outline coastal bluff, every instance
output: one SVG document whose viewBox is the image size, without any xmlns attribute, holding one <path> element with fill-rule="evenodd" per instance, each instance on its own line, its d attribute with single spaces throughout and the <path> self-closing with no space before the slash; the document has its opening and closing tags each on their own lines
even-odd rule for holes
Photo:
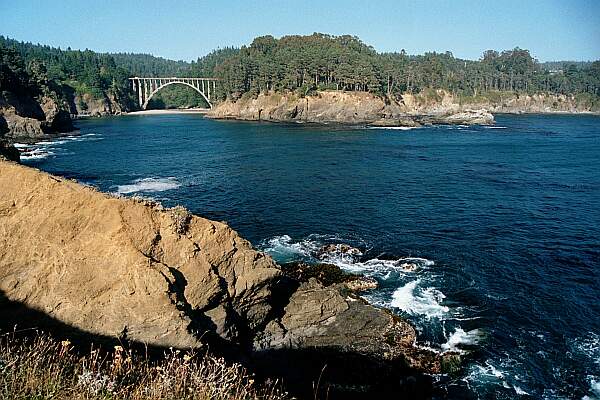
<svg viewBox="0 0 600 400">
<path fill-rule="evenodd" d="M 14 321 L 19 325 L 52 330 L 52 326 L 40 326 L 38 320 L 28 321 L 25 314 L 19 314 L 24 307 L 83 333 L 164 348 L 199 348 L 209 344 L 214 350 L 220 346 L 247 359 L 251 365 L 268 376 L 282 376 L 299 380 L 298 387 L 311 388 L 307 382 L 316 380 L 324 364 L 332 371 L 322 379 L 324 383 L 335 385 L 338 391 L 386 387 L 400 391 L 401 382 L 420 382 L 426 376 L 451 370 L 459 364 L 456 354 L 435 352 L 416 345 L 416 332 L 410 324 L 387 311 L 370 305 L 343 283 L 323 283 L 313 278 L 302 282 L 286 275 L 270 257 L 256 250 L 227 225 L 190 214 L 181 207 L 166 209 L 154 202 L 135 198 L 119 198 L 69 180 L 11 162 L 0 160 L 0 321 Z M 353 368 L 358 361 L 366 368 Z M 403 381 L 408 376 L 422 377 Z M 306 369 L 298 374 L 299 366 Z"/>
<path fill-rule="evenodd" d="M 383 98 L 366 92 L 320 91 L 308 96 L 300 97 L 294 93 L 280 93 L 258 94 L 255 98 L 243 97 L 235 101 L 229 100 L 220 103 L 212 110 L 207 113 L 207 117 L 218 119 L 231 119 L 257 121 L 288 122 L 384 126 L 406 126 L 413 127 L 431 124 L 494 124 L 494 116 L 483 107 L 463 107 L 453 102 L 451 98 L 444 97 L 442 91 L 436 94 L 435 100 L 423 96 L 406 94 L 401 99 Z"/>
</svg>

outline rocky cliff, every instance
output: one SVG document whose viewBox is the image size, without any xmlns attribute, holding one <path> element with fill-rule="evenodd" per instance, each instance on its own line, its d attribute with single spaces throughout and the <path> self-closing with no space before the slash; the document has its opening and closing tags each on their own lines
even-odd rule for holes
<svg viewBox="0 0 600 400">
<path fill-rule="evenodd" d="M 324 91 L 313 96 L 299 97 L 292 93 L 282 94 L 276 93 L 259 95 L 255 98 L 243 98 L 235 102 L 228 100 L 220 104 L 207 115 L 213 118 L 252 120 L 328 123 L 359 124 L 386 126 L 418 126 L 424 124 L 447 123 L 464 124 L 493 124 L 493 116 L 485 110 L 464 107 L 456 107 L 445 102 L 435 105 L 412 102 L 412 98 L 407 101 L 378 97 L 368 93 L 360 92 Z"/>
<path fill-rule="evenodd" d="M 440 373 L 456 357 L 450 353 L 442 355 L 415 347 L 416 335 L 411 325 L 386 311 L 369 305 L 342 283 L 322 283 L 313 278 L 303 282 L 284 276 L 280 267 L 269 257 L 256 250 L 227 225 L 188 214 L 183 208 L 165 209 L 154 203 L 133 199 L 116 198 L 77 183 L 10 162 L 0 160 L 0 294 L 11 304 L 19 304 L 82 332 L 163 347 L 196 348 L 206 342 L 228 347 L 246 355 L 270 375 L 300 377 L 290 360 L 310 363 L 310 372 L 319 372 L 325 362 L 337 373 L 328 378 L 339 386 L 357 384 L 375 387 L 384 379 L 398 387 L 398 377 L 421 373 Z M 14 321 L 14 310 L 0 300 L 0 321 Z M 348 370 L 349 357 L 371 367 L 371 372 Z M 22 315 L 15 321 L 22 325 L 39 326 L 40 320 L 29 321 Z"/>
<path fill-rule="evenodd" d="M 95 97 L 88 93 L 84 93 L 82 94 L 75 94 L 72 103 L 72 114 L 81 117 L 91 116 L 95 117 L 99 116 L 118 115 L 130 110 L 126 105 L 122 104 L 111 94 L 105 94 L 99 98 Z"/>
<path fill-rule="evenodd" d="M 381 126 L 417 126 L 425 124 L 492 124 L 495 120 L 490 112 L 511 113 L 590 112 L 589 108 L 572 96 L 543 94 L 527 95 L 505 92 L 497 92 L 474 96 L 456 96 L 443 90 L 429 90 L 418 94 L 405 94 L 397 98 L 383 98 L 362 92 L 325 91 L 301 98 L 292 93 L 283 94 L 277 93 L 261 94 L 254 98 L 242 98 L 234 102 L 230 100 L 224 101 L 208 113 L 208 117 L 221 119 L 258 120 L 282 122 L 303 122 L 326 123 L 361 124 Z"/>
<path fill-rule="evenodd" d="M 28 95 L 19 95 L 9 92 L 3 92 L 0 96 L 0 124 L 6 126 L 6 131 L 3 135 L 8 139 L 33 140 L 45 137 L 46 135 L 55 134 L 61 132 L 67 132 L 73 130 L 72 122 L 69 113 L 69 106 L 66 102 L 59 99 L 53 95 L 46 95 L 35 97 Z"/>
</svg>

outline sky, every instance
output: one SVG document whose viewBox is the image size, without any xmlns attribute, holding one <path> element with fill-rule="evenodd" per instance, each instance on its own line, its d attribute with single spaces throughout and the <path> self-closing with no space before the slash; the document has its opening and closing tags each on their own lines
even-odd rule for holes
<svg viewBox="0 0 600 400">
<path fill-rule="evenodd" d="M 84 49 L 106 52 L 126 52 L 147 53 L 171 59 L 194 60 L 217 48 L 250 44 L 254 37 L 270 34 L 276 37 L 291 34 L 308 34 L 319 32 L 336 35 L 349 34 L 357 36 L 380 52 L 405 50 L 410 54 L 421 54 L 428 51 L 451 51 L 455 57 L 477 60 L 486 49 L 504 50 L 516 47 L 527 48 L 539 61 L 562 60 L 600 60 L 600 0 L 437 0 L 379 0 L 295 0 L 237 1 L 231 0 L 191 1 L 165 0 L 161 1 L 99 0 L 78 1 L 66 0 L 52 1 L 0 0 L 0 34 L 15 39 L 65 48 Z"/>
</svg>

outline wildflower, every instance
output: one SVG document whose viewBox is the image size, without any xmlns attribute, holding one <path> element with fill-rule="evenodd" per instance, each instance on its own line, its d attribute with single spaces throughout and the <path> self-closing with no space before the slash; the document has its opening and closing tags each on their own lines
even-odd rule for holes
<svg viewBox="0 0 600 400">
<path fill-rule="evenodd" d="M 123 347 L 119 345 L 115 345 L 117 346 L 114 346 L 114 348 L 116 352 L 120 352 L 123 351 Z"/>
<path fill-rule="evenodd" d="M 115 382 L 106 375 L 99 373 L 94 373 L 85 369 L 82 374 L 78 375 L 78 379 L 77 386 L 84 388 L 88 392 L 95 395 L 104 392 L 112 393 L 115 387 Z"/>
<path fill-rule="evenodd" d="M 68 347 L 71 343 L 70 340 L 66 339 L 68 340 L 65 340 L 61 341 L 61 345 L 64 347 Z"/>
<path fill-rule="evenodd" d="M 184 354 L 183 358 L 185 362 L 189 361 L 192 357 L 189 355 L 188 354 Z"/>
</svg>

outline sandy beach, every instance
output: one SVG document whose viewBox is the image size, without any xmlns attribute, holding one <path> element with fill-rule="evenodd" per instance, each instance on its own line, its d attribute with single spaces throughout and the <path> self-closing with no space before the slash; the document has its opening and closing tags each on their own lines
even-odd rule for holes
<svg viewBox="0 0 600 400">
<path fill-rule="evenodd" d="M 211 109 L 205 108 L 192 108 L 190 109 L 170 109 L 150 110 L 146 110 L 130 112 L 124 115 L 148 115 L 171 114 L 202 114 L 206 113 Z"/>
</svg>

